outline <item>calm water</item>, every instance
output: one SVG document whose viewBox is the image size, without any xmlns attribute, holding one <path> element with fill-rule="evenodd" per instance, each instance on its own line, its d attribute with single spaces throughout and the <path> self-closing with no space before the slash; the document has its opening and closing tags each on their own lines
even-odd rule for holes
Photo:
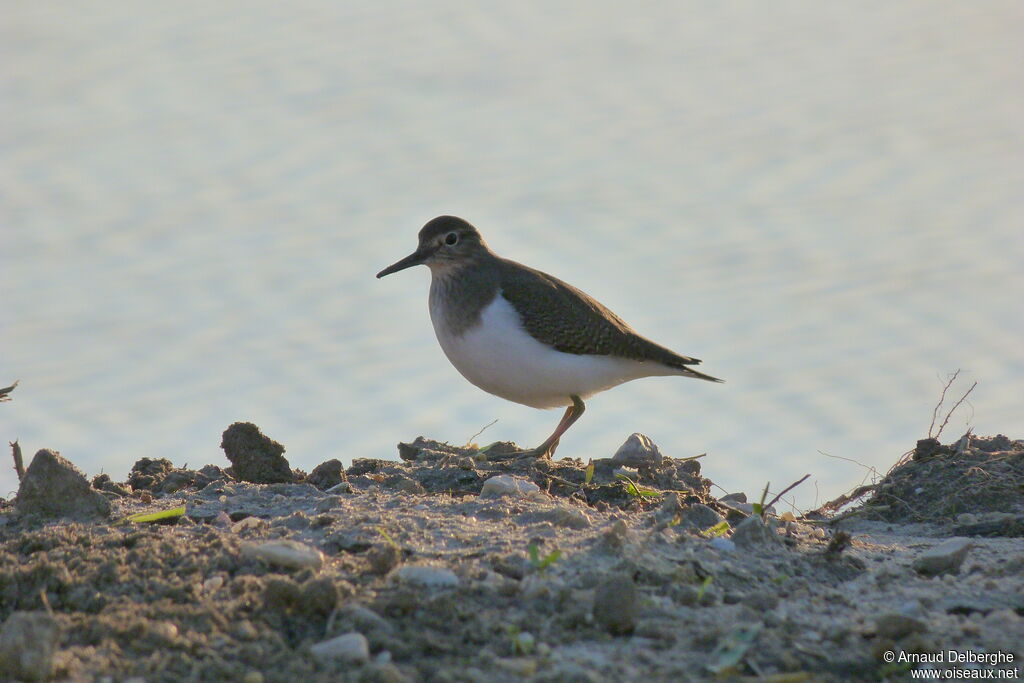
<svg viewBox="0 0 1024 683">
<path fill-rule="evenodd" d="M 587 413 L 562 442 L 560 456 L 604 457 L 633 431 L 648 433 L 671 456 L 707 453 L 704 472 L 727 489 L 755 491 L 813 473 L 796 498 L 806 506 L 859 484 L 867 470 L 819 451 L 884 470 L 926 430 L 946 372 L 980 384 L 946 431 L 1024 435 L 1024 154 L 1022 6 L 1009 1 L 978 3 L 749 4 L 742 9 L 701 3 L 641 6 L 529 3 L 378 3 L 365 10 L 328 2 L 18 3 L 5 9 L 0 54 L 0 385 L 21 378 L 14 402 L 0 406 L 0 440 L 19 438 L 28 456 L 43 446 L 58 449 L 88 472 L 123 476 L 138 457 L 168 457 L 180 465 L 224 464 L 219 435 L 234 420 L 252 420 L 285 446 L 292 465 L 308 469 L 327 458 L 395 457 L 395 443 L 421 434 L 462 443 L 494 418 L 500 421 L 477 439 L 539 443 L 560 416 L 500 401 L 467 384 L 447 363 L 434 340 L 426 309 L 428 272 L 422 268 L 377 281 L 376 271 L 413 250 L 419 225 L 438 213 L 456 213 L 476 223 L 496 251 L 564 278 L 597 297 L 651 338 L 704 361 L 703 369 L 728 381 L 721 386 L 669 377 L 636 381 L 590 400 Z M 16 490 L 15 477 L 3 466 L 0 496 Z"/>
</svg>

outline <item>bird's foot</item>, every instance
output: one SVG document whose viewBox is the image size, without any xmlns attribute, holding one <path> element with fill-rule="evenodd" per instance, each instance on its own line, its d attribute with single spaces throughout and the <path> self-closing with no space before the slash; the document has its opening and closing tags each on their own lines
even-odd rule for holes
<svg viewBox="0 0 1024 683">
<path fill-rule="evenodd" d="M 536 448 L 520 452 L 517 456 L 519 459 L 532 458 L 542 458 L 550 460 L 552 459 L 558 443 L 553 444 L 543 444 Z"/>
</svg>

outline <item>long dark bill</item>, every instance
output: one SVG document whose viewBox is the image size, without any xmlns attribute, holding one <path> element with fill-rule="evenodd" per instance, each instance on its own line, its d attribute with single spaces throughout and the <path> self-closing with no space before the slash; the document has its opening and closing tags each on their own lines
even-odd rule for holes
<svg viewBox="0 0 1024 683">
<path fill-rule="evenodd" d="M 431 248 L 424 249 L 422 248 L 382 270 L 375 276 L 378 278 L 424 263 L 434 252 L 437 249 Z"/>
</svg>

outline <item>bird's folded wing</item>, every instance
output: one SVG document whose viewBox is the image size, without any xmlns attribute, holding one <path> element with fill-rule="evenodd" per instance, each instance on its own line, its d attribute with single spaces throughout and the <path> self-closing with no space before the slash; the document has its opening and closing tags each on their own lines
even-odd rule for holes
<svg viewBox="0 0 1024 683">
<path fill-rule="evenodd" d="M 628 324 L 592 297 L 555 277 L 519 264 L 514 267 L 502 268 L 501 293 L 521 314 L 524 327 L 531 336 L 561 352 L 582 355 L 613 355 L 640 361 L 653 361 L 676 367 L 699 364 L 700 360 L 680 355 L 637 334 Z"/>
</svg>

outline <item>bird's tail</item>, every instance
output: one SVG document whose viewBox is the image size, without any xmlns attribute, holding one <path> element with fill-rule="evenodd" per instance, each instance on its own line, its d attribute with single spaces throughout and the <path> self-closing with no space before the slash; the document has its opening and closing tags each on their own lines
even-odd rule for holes
<svg viewBox="0 0 1024 683">
<path fill-rule="evenodd" d="M 712 376 L 695 370 L 688 364 L 673 364 L 672 367 L 680 371 L 682 376 L 686 376 L 717 383 L 724 383 L 724 380 Z"/>
<path fill-rule="evenodd" d="M 709 375 L 689 368 L 685 368 L 686 376 L 694 377 L 695 378 L 718 383 L 724 383 L 724 380 Z"/>
</svg>

